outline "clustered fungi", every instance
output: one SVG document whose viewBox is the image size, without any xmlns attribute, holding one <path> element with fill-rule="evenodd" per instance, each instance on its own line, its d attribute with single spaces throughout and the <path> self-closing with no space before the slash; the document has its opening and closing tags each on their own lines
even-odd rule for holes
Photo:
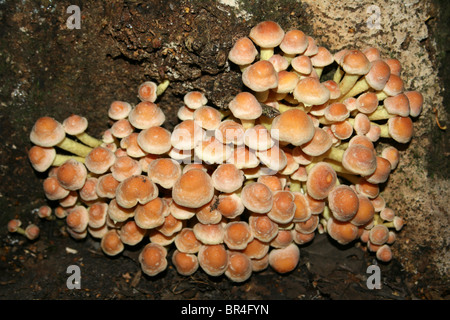
<svg viewBox="0 0 450 320">
<path fill-rule="evenodd" d="M 140 253 L 139 262 L 144 273 L 151 276 L 158 274 L 167 268 L 169 250 L 173 265 L 181 275 L 192 275 L 199 267 L 211 276 L 224 275 L 233 281 L 240 282 L 269 266 L 280 273 L 290 272 L 297 266 L 300 256 L 299 247 L 313 240 L 316 233 L 326 233 L 337 242 L 344 245 L 358 240 L 382 262 L 392 260 L 391 246 L 404 222 L 386 203 L 379 191 L 399 162 L 399 152 L 393 145 L 376 147 L 380 138 L 385 138 L 384 145 L 390 142 L 408 143 L 413 135 L 412 117 L 417 117 L 422 110 L 423 97 L 419 92 L 404 90 L 399 60 L 382 57 L 376 48 L 342 50 L 333 54 L 299 30 L 284 31 L 276 22 L 264 21 L 251 30 L 249 36 L 238 39 L 229 53 L 229 60 L 240 67 L 243 82 L 249 90 L 235 95 L 226 112 L 209 106 L 206 95 L 199 91 L 188 92 L 178 112 L 179 123 L 171 132 L 162 127 L 166 116 L 155 102 L 168 84 L 143 83 L 138 89 L 139 103 L 135 106 L 123 101 L 113 101 L 107 114 L 113 122 L 100 141 L 86 134 L 87 120 L 74 114 L 61 123 L 48 116 L 37 120 L 29 136 L 34 145 L 29 152 L 29 159 L 35 170 L 49 173 L 43 184 L 46 198 L 59 203 L 54 212 L 57 218 L 66 219 L 67 230 L 74 239 L 82 239 L 88 235 L 100 239 L 103 252 L 110 256 L 118 255 L 128 247 L 149 240 Z M 332 80 L 320 80 L 326 67 L 337 66 Z M 10 231 L 18 230 L 21 223 L 11 222 Z M 40 216 L 48 217 L 49 208 L 45 208 Z M 57 154 L 56 149 L 67 150 L 65 154 Z"/>
</svg>

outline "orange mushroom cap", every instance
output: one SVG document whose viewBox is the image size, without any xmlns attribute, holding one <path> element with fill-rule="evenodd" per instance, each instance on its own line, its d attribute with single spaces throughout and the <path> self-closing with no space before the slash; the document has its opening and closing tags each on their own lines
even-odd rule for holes
<svg viewBox="0 0 450 320">
<path fill-rule="evenodd" d="M 286 32 L 279 46 L 282 51 L 287 54 L 294 55 L 298 55 L 304 53 L 308 46 L 308 40 L 307 36 L 303 31 L 294 29 L 295 30 L 290 30 Z"/>
<path fill-rule="evenodd" d="M 228 59 L 234 63 L 238 65 L 245 65 L 253 63 L 253 62 L 258 54 L 258 52 L 253 42 L 247 37 L 243 37 L 238 39 L 230 50 L 228 55 Z"/>
<path fill-rule="evenodd" d="M 87 177 L 87 171 L 85 165 L 78 161 L 73 159 L 69 159 L 61 165 L 58 169 L 56 174 L 58 181 L 62 187 L 68 190 L 77 190 L 81 189 L 84 185 Z"/>
<path fill-rule="evenodd" d="M 224 228 L 224 235 L 223 242 L 227 245 L 228 249 L 235 250 L 241 250 L 245 249 L 248 243 L 253 240 L 253 235 L 250 227 L 246 221 L 233 221 L 227 223 Z"/>
<path fill-rule="evenodd" d="M 159 244 L 153 243 L 148 243 L 139 254 L 139 261 L 143 272 L 150 276 L 154 276 L 164 271 L 167 267 L 167 260 L 166 258 L 167 254 L 167 249 Z"/>
<path fill-rule="evenodd" d="M 312 140 L 314 136 L 315 132 L 313 123 L 309 117 L 306 112 L 298 109 L 292 109 L 278 115 L 272 122 L 271 133 L 272 137 L 280 141 L 290 143 L 295 146 L 302 145 Z"/>
<path fill-rule="evenodd" d="M 138 204 L 135 209 L 134 216 L 135 221 L 138 226 L 144 229 L 151 229 L 156 228 L 164 224 L 165 220 L 165 215 L 166 204 L 162 198 L 156 197 L 156 198 L 144 204 Z"/>
<path fill-rule="evenodd" d="M 250 258 L 246 255 L 240 252 L 234 251 L 228 251 L 228 265 L 225 274 L 227 278 L 234 282 L 243 282 L 250 278 L 252 273 L 252 266 Z"/>
<path fill-rule="evenodd" d="M 260 213 L 266 213 L 270 211 L 272 207 L 273 203 L 273 196 L 271 190 L 265 185 L 259 182 L 253 182 L 246 185 L 242 188 L 241 194 L 241 198 L 244 205 L 247 209 L 253 212 Z"/>
<path fill-rule="evenodd" d="M 298 264 L 300 257 L 300 250 L 296 244 L 293 243 L 284 248 L 276 249 L 272 249 L 269 253 L 269 264 L 276 272 L 281 273 L 286 273 L 290 272 L 294 270 Z"/>
<path fill-rule="evenodd" d="M 228 253 L 223 244 L 217 244 L 215 245 L 203 245 L 200 249 L 198 253 L 198 258 L 200 266 L 208 275 L 215 276 L 219 276 L 225 273 L 228 266 Z"/>
<path fill-rule="evenodd" d="M 171 134 L 168 130 L 158 126 L 154 126 L 149 128 L 148 128 L 141 131 L 138 136 L 137 141 L 140 148 L 146 152 L 153 154 L 163 154 L 169 152 L 172 146 L 171 139 Z"/>
<path fill-rule="evenodd" d="M 167 158 L 161 158 L 153 161 L 149 164 L 147 173 L 151 180 L 155 183 L 161 186 L 166 189 L 171 189 L 175 183 L 177 179 L 181 176 L 182 172 L 181 166 L 177 161 Z"/>
<path fill-rule="evenodd" d="M 272 63 L 266 60 L 260 60 L 246 68 L 242 74 L 242 80 L 245 85 L 252 90 L 256 92 L 263 92 L 267 90 L 276 88 L 278 85 L 278 75 Z"/>
<path fill-rule="evenodd" d="M 53 118 L 49 117 L 40 117 L 35 123 L 30 133 L 30 141 L 34 144 L 43 147 L 52 147 L 60 143 L 65 137 L 65 132 L 63 126 L 57 121 Z"/>
<path fill-rule="evenodd" d="M 329 207 L 335 219 L 343 222 L 352 220 L 358 211 L 359 207 L 359 199 L 356 193 L 353 189 L 346 185 L 335 186 L 328 194 L 328 199 Z"/>
<path fill-rule="evenodd" d="M 134 128 L 141 129 L 147 129 L 151 127 L 160 126 L 165 122 L 165 115 L 161 109 L 158 105 L 152 102 L 147 101 L 143 101 L 135 106 L 130 112 L 128 118 L 129 122 Z"/>
<path fill-rule="evenodd" d="M 116 190 L 116 197 L 117 203 L 121 206 L 125 208 L 130 208 L 134 207 L 137 203 L 144 204 L 156 198 L 158 194 L 158 189 L 156 185 L 147 177 L 142 175 L 132 176 L 126 179 L 119 184 Z"/>
<path fill-rule="evenodd" d="M 210 176 L 204 171 L 200 169 L 192 169 L 180 175 L 182 176 L 175 182 L 172 191 L 172 199 L 178 204 L 190 208 L 198 208 L 211 201 L 214 194 L 214 187 Z"/>
<path fill-rule="evenodd" d="M 317 200 L 322 200 L 326 198 L 331 190 L 335 185 L 337 180 L 337 175 L 335 171 L 331 166 L 331 165 L 325 162 L 320 162 L 315 164 L 309 172 L 306 185 L 308 195 Z"/>
<path fill-rule="evenodd" d="M 260 117 L 262 113 L 262 108 L 260 104 L 256 98 L 252 93 L 246 92 L 240 92 L 230 101 L 228 106 L 235 118 L 246 120 L 252 120 L 256 119 Z"/>
<path fill-rule="evenodd" d="M 198 269 L 199 265 L 197 256 L 194 254 L 187 253 L 179 251 L 180 250 L 175 250 L 172 255 L 172 262 L 176 269 L 178 273 L 184 276 L 188 276 L 194 274 Z"/>
</svg>

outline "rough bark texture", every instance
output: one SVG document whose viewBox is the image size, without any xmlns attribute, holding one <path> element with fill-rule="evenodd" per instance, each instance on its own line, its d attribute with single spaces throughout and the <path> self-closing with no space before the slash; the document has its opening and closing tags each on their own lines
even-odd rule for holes
<svg viewBox="0 0 450 320">
<path fill-rule="evenodd" d="M 374 11 L 367 12 L 373 1 L 337 1 L 289 0 L 277 1 L 225 0 L 219 1 L 132 0 L 98 1 L 33 1 L 0 1 L 0 129 L 2 136 L 0 155 L 0 240 L 0 298 L 38 299 L 43 298 L 202 299 L 221 298 L 242 299 L 341 299 L 352 298 L 375 299 L 448 299 L 449 238 L 448 209 L 450 194 L 448 158 L 449 132 L 438 127 L 436 114 L 442 126 L 448 123 L 447 112 L 449 107 L 448 4 L 444 1 L 378 1 L 380 29 L 369 27 L 368 22 L 375 22 Z M 177 122 L 176 113 L 186 92 L 196 89 L 204 91 L 212 106 L 225 109 L 230 98 L 243 89 L 239 71 L 227 61 L 227 54 L 235 40 L 247 34 L 252 26 L 262 20 L 275 20 L 286 30 L 298 27 L 333 52 L 343 48 L 379 47 L 383 55 L 397 58 L 402 62 L 405 87 L 423 92 L 425 100 L 423 114 L 414 122 L 415 136 L 409 145 L 395 145 L 402 151 L 400 164 L 383 188 L 382 193 L 391 207 L 408 222 L 393 247 L 395 258 L 390 264 L 381 264 L 384 287 L 380 290 L 368 290 L 365 284 L 367 267 L 375 257 L 353 245 L 341 248 L 323 235 L 301 250 L 302 256 L 298 269 L 288 275 L 279 275 L 269 269 L 253 276 L 248 282 L 238 286 L 223 278 L 213 279 L 200 272 L 189 278 L 178 276 L 172 267 L 154 279 L 142 276 L 136 261 L 138 248 L 114 259 L 103 256 L 96 240 L 73 241 L 63 230 L 62 221 L 41 221 L 32 210 L 46 203 L 42 188 L 43 175 L 34 172 L 28 162 L 29 132 L 37 118 L 46 114 L 62 120 L 74 112 L 89 119 L 89 133 L 97 137 L 108 127 L 107 110 L 113 100 L 122 100 L 137 103 L 137 86 L 146 79 L 158 82 L 168 78 L 171 84 L 159 101 L 168 119 L 164 125 L 170 130 Z M 24 223 L 35 222 L 43 229 L 39 241 L 30 242 L 17 235 L 8 234 L 5 225 L 13 217 L 19 217 Z M 65 283 L 67 278 L 66 269 L 69 264 L 80 264 L 83 275 L 82 290 L 67 290 Z M 79 5 L 82 13 L 81 30 L 69 30 L 66 26 L 68 5 Z M 77 254 L 67 253 L 66 247 L 77 249 Z"/>
</svg>

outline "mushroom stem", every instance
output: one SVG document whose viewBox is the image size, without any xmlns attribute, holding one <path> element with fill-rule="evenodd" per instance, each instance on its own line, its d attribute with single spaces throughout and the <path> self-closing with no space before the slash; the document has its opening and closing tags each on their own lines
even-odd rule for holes
<svg viewBox="0 0 450 320">
<path fill-rule="evenodd" d="M 339 66 L 335 72 L 333 77 L 333 81 L 337 83 L 341 83 L 340 82 L 344 74 L 344 72 L 340 66 Z"/>
<path fill-rule="evenodd" d="M 78 140 L 79 140 L 88 146 L 94 148 L 99 146 L 103 143 L 102 141 L 91 136 L 85 132 L 84 132 L 77 135 L 76 136 Z"/>
<path fill-rule="evenodd" d="M 261 47 L 260 50 L 260 60 L 267 60 L 271 58 L 273 56 L 274 52 L 274 48 L 265 48 Z"/>
<path fill-rule="evenodd" d="M 60 143 L 56 145 L 58 147 L 73 154 L 77 155 L 81 157 L 86 157 L 92 149 L 92 148 L 85 145 L 77 142 L 66 137 L 60 142 Z"/>
<path fill-rule="evenodd" d="M 240 119 L 241 122 L 244 129 L 245 130 L 249 129 L 253 127 L 254 127 L 255 123 L 255 120 Z"/>
<path fill-rule="evenodd" d="M 56 167 L 60 166 L 65 162 L 70 159 L 74 159 L 79 162 L 84 163 L 86 158 L 78 156 L 65 155 L 57 154 L 54 160 L 53 161 L 51 166 L 55 166 Z"/>
<path fill-rule="evenodd" d="M 350 97 L 353 97 L 359 94 L 364 92 L 370 88 L 370 87 L 365 78 L 366 77 L 362 77 L 361 79 L 356 82 L 346 94 L 343 94 L 339 100 L 341 102 Z"/>
<path fill-rule="evenodd" d="M 383 106 L 379 106 L 372 114 L 368 115 L 369 120 L 375 121 L 378 120 L 386 120 L 390 118 L 394 117 L 397 115 L 390 114 Z"/>
<path fill-rule="evenodd" d="M 167 80 L 165 80 L 157 86 L 156 93 L 157 96 L 159 96 L 166 90 L 170 83 L 170 81 L 166 79 Z"/>
<path fill-rule="evenodd" d="M 290 106 L 280 103 L 278 105 L 279 109 L 278 109 L 280 113 L 287 112 L 285 111 L 297 109 L 304 111 L 308 113 L 310 110 L 312 106 L 310 106 L 308 107 L 303 104 L 299 104 L 295 106 Z"/>
<path fill-rule="evenodd" d="M 361 76 L 359 75 L 346 73 L 343 77 L 341 81 L 340 83 L 339 81 L 340 92 L 341 90 L 341 95 L 345 96 L 351 89 L 355 84 L 359 78 Z"/>
<path fill-rule="evenodd" d="M 290 184 L 290 188 L 289 188 L 291 192 L 302 192 L 302 183 L 300 181 L 292 180 L 291 180 Z"/>
</svg>

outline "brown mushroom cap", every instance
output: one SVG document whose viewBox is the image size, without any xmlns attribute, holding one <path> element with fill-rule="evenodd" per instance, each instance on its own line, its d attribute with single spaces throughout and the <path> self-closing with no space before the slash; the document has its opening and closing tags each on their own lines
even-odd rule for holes
<svg viewBox="0 0 450 320">
<path fill-rule="evenodd" d="M 240 197 L 234 193 L 229 194 L 223 194 L 219 195 L 217 208 L 216 210 L 220 213 L 222 217 L 229 219 L 234 219 L 240 215 L 244 212 L 245 208 Z"/>
<path fill-rule="evenodd" d="M 199 91 L 191 91 L 187 93 L 186 93 L 183 99 L 186 106 L 191 109 L 197 109 L 207 104 L 208 101 L 204 93 Z"/>
<path fill-rule="evenodd" d="M 187 253 L 179 251 L 180 250 L 175 250 L 172 255 L 172 262 L 174 265 L 178 273 L 184 276 L 188 276 L 194 274 L 198 269 L 199 265 L 197 256 L 194 254 Z"/>
<path fill-rule="evenodd" d="M 335 186 L 328 194 L 328 201 L 329 207 L 335 219 L 342 222 L 350 221 L 354 217 L 358 211 L 359 205 L 359 199 L 355 191 L 350 187 L 346 185 Z"/>
<path fill-rule="evenodd" d="M 342 59 L 342 67 L 345 72 L 349 74 L 364 75 L 368 73 L 370 69 L 370 63 L 366 56 L 359 50 L 355 49 L 353 50 L 348 50 L 345 54 Z"/>
<path fill-rule="evenodd" d="M 378 184 L 386 182 L 389 177 L 391 170 L 391 163 L 386 159 L 382 157 L 376 156 L 377 167 L 376 168 L 375 172 L 371 175 L 367 176 L 366 179 L 369 182 L 374 184 Z"/>
<path fill-rule="evenodd" d="M 137 225 L 135 221 L 131 220 L 129 220 L 120 228 L 118 232 L 120 238 L 123 243 L 132 246 L 136 245 L 141 242 L 146 234 L 146 230 L 141 228 Z"/>
<path fill-rule="evenodd" d="M 366 176 L 370 175 L 374 173 L 376 169 L 376 157 L 372 149 L 360 144 L 351 144 L 345 151 L 342 160 L 342 166 L 349 171 L 362 176 Z"/>
<path fill-rule="evenodd" d="M 313 70 L 312 62 L 311 61 L 310 57 L 303 55 L 298 55 L 291 60 L 291 65 L 294 71 L 295 71 L 301 75 L 304 76 L 310 75 Z"/>
<path fill-rule="evenodd" d="M 78 190 L 82 188 L 85 183 L 87 176 L 87 171 L 85 165 L 73 159 L 70 159 L 65 162 L 58 168 L 56 176 L 60 185 L 64 188 L 68 190 Z"/>
<path fill-rule="evenodd" d="M 120 146 L 121 148 L 126 150 L 127 155 L 134 158 L 140 158 L 145 156 L 146 154 L 140 147 L 137 142 L 138 134 L 137 132 L 133 132 L 133 133 L 126 137 L 120 140 Z"/>
<path fill-rule="evenodd" d="M 332 217 L 327 221 L 327 226 L 326 228 L 327 232 L 331 237 L 339 243 L 344 245 L 349 243 L 355 240 L 358 236 L 358 227 L 354 225 L 350 222 L 343 222 L 339 221 Z"/>
<path fill-rule="evenodd" d="M 69 195 L 70 191 L 64 188 L 59 182 L 56 176 L 49 176 L 44 180 L 43 185 L 43 189 L 46 197 L 50 200 L 59 200 L 64 198 Z"/>
<path fill-rule="evenodd" d="M 257 151 L 256 154 L 257 156 L 264 165 L 271 170 L 276 171 L 280 171 L 284 169 L 287 165 L 287 158 L 286 154 L 282 148 L 280 148 L 276 145 L 273 146 L 273 147 L 267 150 Z"/>
<path fill-rule="evenodd" d="M 274 48 L 278 46 L 282 41 L 285 35 L 285 33 L 278 23 L 271 21 L 264 21 L 259 23 L 250 30 L 249 37 L 254 43 L 260 47 L 265 48 Z"/>
<path fill-rule="evenodd" d="M 130 112 L 128 118 L 129 121 L 132 126 L 138 129 L 147 129 L 151 127 L 157 126 L 161 126 L 165 121 L 165 116 L 163 112 L 160 107 L 156 104 L 152 102 L 147 101 L 143 101 L 135 106 Z"/>
<path fill-rule="evenodd" d="M 388 120 L 388 125 L 389 135 L 396 141 L 400 143 L 408 143 L 412 138 L 414 132 L 413 125 L 412 121 L 410 117 L 395 117 Z"/>
<path fill-rule="evenodd" d="M 337 179 L 337 175 L 335 171 L 330 164 L 324 162 L 320 162 L 315 164 L 308 173 L 307 184 L 306 182 L 307 191 L 308 195 L 317 200 L 322 200 L 326 198 L 331 190 L 336 184 Z"/>
<path fill-rule="evenodd" d="M 306 195 L 300 192 L 293 192 L 294 198 L 295 210 L 293 220 L 293 222 L 302 222 L 308 220 L 311 216 L 311 209 L 308 202 Z"/>
<path fill-rule="evenodd" d="M 231 193 L 237 190 L 242 187 L 245 178 L 242 171 L 240 170 L 233 164 L 227 163 L 229 164 L 222 164 L 217 167 L 212 174 L 211 177 L 214 188 L 219 191 L 226 193 Z"/>
<path fill-rule="evenodd" d="M 49 117 L 40 117 L 35 123 L 30 133 L 30 141 L 34 144 L 43 147 L 52 147 L 58 144 L 65 139 L 65 132 L 63 126 L 57 121 L 53 118 Z"/>
<path fill-rule="evenodd" d="M 275 238 L 278 233 L 279 229 L 278 224 L 270 219 L 267 215 L 263 215 L 255 213 L 250 214 L 248 222 L 253 234 L 254 238 L 255 238 L 263 242 L 269 242 Z"/>
<path fill-rule="evenodd" d="M 238 39 L 230 50 L 228 55 L 228 59 L 234 63 L 238 65 L 245 65 L 253 63 L 253 62 L 258 54 L 258 52 L 253 42 L 247 37 L 243 37 Z"/>
<path fill-rule="evenodd" d="M 28 157 L 32 166 L 35 170 L 39 172 L 43 172 L 52 166 L 54 160 L 56 156 L 56 150 L 51 147 L 42 147 L 35 145 L 28 151 Z"/>
<path fill-rule="evenodd" d="M 376 245 L 382 245 L 386 243 L 389 237 L 389 229 L 385 226 L 381 224 L 380 224 L 373 226 L 370 230 L 369 234 L 369 238 L 370 242 Z"/>
<path fill-rule="evenodd" d="M 279 46 L 282 51 L 287 54 L 294 55 L 298 55 L 304 53 L 308 46 L 308 42 L 307 35 L 303 31 L 294 29 L 295 30 L 290 30 L 286 32 Z"/>
<path fill-rule="evenodd" d="M 219 111 L 212 107 L 208 106 L 202 106 L 194 111 L 193 117 L 195 122 L 201 127 L 206 130 L 213 130 L 217 129 L 221 122 L 221 114 Z"/>
<path fill-rule="evenodd" d="M 409 101 L 410 111 L 410 116 L 415 117 L 419 116 L 422 111 L 423 107 L 423 96 L 420 92 L 416 91 L 407 91 L 403 93 L 407 96 L 407 97 Z"/>
<path fill-rule="evenodd" d="M 292 222 L 295 214 L 296 206 L 295 201 L 294 203 L 295 197 L 292 192 L 285 190 L 280 190 L 282 191 L 277 191 L 273 193 L 273 205 L 271 209 L 267 214 L 269 218 L 277 223 L 282 224 L 286 224 Z"/>
<path fill-rule="evenodd" d="M 111 173 L 109 173 L 99 177 L 97 181 L 96 191 L 99 197 L 111 199 L 115 197 L 117 187 L 118 187 L 119 183 L 120 182 L 116 180 Z"/>
<path fill-rule="evenodd" d="M 142 150 L 149 153 L 156 154 L 163 154 L 169 152 L 172 146 L 171 139 L 171 133 L 167 130 L 159 126 L 155 126 L 141 131 L 138 136 L 137 141 Z"/>
<path fill-rule="evenodd" d="M 301 148 L 304 153 L 310 156 L 319 156 L 325 153 L 331 148 L 332 144 L 332 140 L 329 134 L 323 129 L 318 127 L 314 127 L 314 135 L 312 139 L 304 144 L 301 145 Z"/>
<path fill-rule="evenodd" d="M 132 176 L 126 179 L 119 184 L 116 190 L 116 197 L 117 203 L 121 206 L 125 208 L 130 208 L 134 207 L 137 203 L 144 204 L 156 198 L 158 194 L 158 189 L 156 185 L 147 177 L 142 175 Z"/>
<path fill-rule="evenodd" d="M 382 157 L 386 159 L 390 162 L 391 166 L 391 170 L 394 170 L 397 166 L 399 162 L 399 150 L 393 146 L 386 146 L 382 151 Z"/>
<path fill-rule="evenodd" d="M 366 80 L 370 87 L 377 91 L 382 90 L 385 86 L 390 77 L 391 71 L 388 65 L 382 60 L 376 60 L 371 62 L 371 66 L 369 72 L 364 76 Z"/>
<path fill-rule="evenodd" d="M 301 110 L 297 109 L 291 109 L 280 114 L 272 121 L 272 125 L 270 133 L 276 139 L 280 141 L 290 143 L 295 146 L 302 145 L 312 140 L 314 136 L 315 132 L 313 123 L 307 113 Z"/>
<path fill-rule="evenodd" d="M 235 251 L 228 251 L 228 265 L 225 274 L 227 278 L 234 282 L 243 282 L 250 278 L 253 270 L 252 267 L 251 259 L 246 255 L 241 252 Z"/>
<path fill-rule="evenodd" d="M 144 229 L 151 229 L 156 228 L 164 224 L 165 220 L 165 215 L 166 205 L 163 199 L 157 197 L 144 204 L 138 204 L 135 209 L 134 216 L 135 221 L 138 226 Z"/>
<path fill-rule="evenodd" d="M 307 105 L 321 105 L 328 101 L 330 97 L 330 92 L 325 85 L 321 84 L 317 78 L 311 77 L 305 77 L 299 81 L 293 92 L 294 98 L 298 101 Z"/>
<path fill-rule="evenodd" d="M 157 88 L 157 84 L 152 81 L 144 81 L 138 88 L 138 96 L 141 101 L 144 101 L 155 102 L 157 98 L 157 93 L 156 95 Z"/>
<path fill-rule="evenodd" d="M 125 247 L 124 246 L 123 242 L 121 240 L 117 230 L 116 229 L 112 229 L 107 232 L 104 236 L 101 241 L 101 245 L 102 251 L 106 254 L 110 256 L 114 256 L 117 255 L 123 251 Z"/>
<path fill-rule="evenodd" d="M 133 133 L 135 128 L 131 125 L 130 121 L 128 119 L 122 119 L 115 121 L 113 125 L 111 126 L 110 131 L 113 136 L 120 139 L 124 138 L 129 135 Z"/>
<path fill-rule="evenodd" d="M 167 267 L 167 262 L 166 255 L 167 257 L 167 252 L 166 248 L 159 244 L 153 243 L 148 243 L 143 249 L 139 255 L 139 261 L 143 272 L 150 276 L 154 276 L 164 271 Z"/>
<path fill-rule="evenodd" d="M 268 242 L 264 242 L 256 238 L 252 238 L 254 239 L 248 243 L 246 247 L 242 252 L 247 255 L 250 259 L 260 259 L 264 257 L 269 251 L 270 247 Z"/>
<path fill-rule="evenodd" d="M 231 120 L 222 121 L 216 130 L 214 135 L 217 140 L 224 144 L 232 144 L 240 146 L 244 144 L 244 140 L 245 130 L 241 123 Z"/>
<path fill-rule="evenodd" d="M 296 267 L 299 261 L 300 257 L 300 250 L 296 244 L 293 243 L 284 248 L 276 249 L 272 249 L 269 253 L 269 264 L 276 272 L 281 273 L 287 273 L 293 271 Z"/>
<path fill-rule="evenodd" d="M 161 158 L 153 161 L 149 164 L 147 173 L 151 180 L 155 183 L 161 186 L 166 189 L 171 189 L 175 183 L 177 179 L 181 176 L 182 172 L 181 166 L 177 161 L 167 158 Z"/>
<path fill-rule="evenodd" d="M 278 85 L 278 74 L 275 69 L 272 63 L 266 60 L 260 60 L 246 68 L 242 74 L 242 80 L 245 85 L 252 90 L 256 92 L 263 92 L 267 90 L 276 88 Z"/>
<path fill-rule="evenodd" d="M 270 132 L 262 125 L 258 124 L 253 127 L 246 130 L 245 132 L 244 141 L 246 146 L 253 150 L 259 151 L 263 151 L 269 149 L 273 147 L 275 143 L 271 136 Z"/>
<path fill-rule="evenodd" d="M 116 161 L 116 157 L 112 151 L 104 147 L 100 146 L 95 148 L 85 157 L 85 164 L 88 170 L 93 173 L 97 174 L 101 174 L 106 173 L 115 162 Z"/>
<path fill-rule="evenodd" d="M 113 101 L 110 105 L 109 109 L 108 110 L 108 115 L 111 119 L 116 120 L 124 119 L 127 118 L 132 109 L 132 107 L 130 103 L 122 101 Z"/>
<path fill-rule="evenodd" d="M 78 115 L 73 114 L 67 118 L 63 121 L 62 125 L 66 133 L 70 135 L 77 135 L 81 133 L 85 132 L 88 126 L 88 120 L 84 117 L 82 117 Z"/>
<path fill-rule="evenodd" d="M 259 182 L 253 182 L 246 185 L 242 188 L 241 194 L 241 198 L 244 205 L 247 209 L 253 212 L 260 213 L 266 213 L 270 211 L 272 207 L 273 203 L 273 196 L 271 190 L 265 185 Z"/>
<path fill-rule="evenodd" d="M 260 104 L 256 98 L 252 93 L 246 92 L 240 92 L 231 100 L 228 106 L 230 110 L 236 118 L 246 120 L 252 120 L 256 119 L 260 117 L 262 113 L 262 108 Z"/>
<path fill-rule="evenodd" d="M 68 215 L 67 213 L 66 221 L 67 227 L 78 233 L 80 233 L 86 230 L 89 222 L 89 215 L 87 210 L 84 206 L 78 205 L 68 210 Z"/>
<path fill-rule="evenodd" d="M 228 249 L 235 250 L 241 250 L 245 249 L 248 243 L 253 240 L 253 235 L 250 227 L 246 221 L 233 221 L 226 224 L 224 228 L 224 235 L 223 242 L 227 245 Z"/>
<path fill-rule="evenodd" d="M 359 226 L 363 226 L 371 222 L 374 217 L 375 213 L 375 209 L 370 199 L 363 195 L 360 194 L 356 196 L 358 196 L 359 204 L 357 214 L 349 221 L 353 224 L 359 227 Z"/>
<path fill-rule="evenodd" d="M 388 97 L 384 100 L 384 107 L 386 111 L 390 114 L 394 115 L 398 115 L 404 117 L 408 117 L 410 113 L 410 107 L 409 100 L 405 94 L 401 93 L 398 94 L 394 96 Z"/>
<path fill-rule="evenodd" d="M 95 202 L 95 203 L 91 205 L 88 209 L 88 214 L 89 218 L 88 222 L 88 226 L 92 228 L 99 228 L 105 225 L 106 221 L 107 212 L 108 208 L 108 204 L 104 202 Z"/>
<path fill-rule="evenodd" d="M 208 275 L 215 276 L 219 276 L 223 274 L 226 270 L 228 266 L 228 253 L 223 244 L 218 244 L 214 245 L 203 245 L 200 249 L 198 253 L 198 257 L 200 266 Z"/>
<path fill-rule="evenodd" d="M 192 169 L 180 175 L 182 176 L 175 182 L 172 191 L 172 199 L 178 204 L 190 208 L 199 208 L 211 201 L 214 194 L 214 187 L 210 176 L 204 171 L 200 169 Z"/>
<path fill-rule="evenodd" d="M 189 228 L 185 227 L 176 235 L 174 243 L 178 251 L 186 253 L 194 254 L 198 252 L 202 244 L 197 238 L 192 228 Z"/>
<path fill-rule="evenodd" d="M 186 120 L 176 125 L 171 135 L 171 143 L 174 148 L 181 150 L 189 150 L 194 149 L 199 142 L 203 140 L 204 130 L 193 120 Z"/>
</svg>

